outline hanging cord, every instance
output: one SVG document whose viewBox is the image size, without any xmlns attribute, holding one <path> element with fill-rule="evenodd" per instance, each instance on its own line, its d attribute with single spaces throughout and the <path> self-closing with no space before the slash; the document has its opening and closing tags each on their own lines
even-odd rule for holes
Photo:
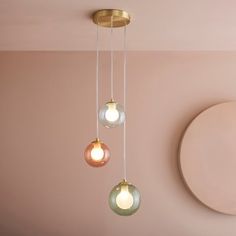
<svg viewBox="0 0 236 236">
<path fill-rule="evenodd" d="M 97 25 L 96 42 L 96 137 L 99 138 L 99 123 L 98 118 L 99 102 L 99 87 L 98 89 L 99 85 L 99 32 L 98 25 Z"/>
<path fill-rule="evenodd" d="M 124 43 L 123 48 L 124 66 L 123 70 L 124 74 L 123 76 L 124 80 L 123 82 L 124 84 L 124 105 L 125 119 L 123 129 L 123 152 L 124 150 L 123 157 L 123 171 L 125 181 L 127 178 L 127 174 L 126 157 L 126 117 L 127 119 L 126 110 L 126 76 L 127 60 L 127 56 L 126 39 L 126 26 L 125 24 L 124 31 Z"/>
<path fill-rule="evenodd" d="M 111 73 L 110 77 L 111 81 L 110 84 L 111 82 L 110 86 L 111 84 L 111 100 L 113 100 L 114 96 L 113 79 L 114 75 L 113 74 L 113 67 L 114 61 L 113 44 L 112 40 L 113 42 L 113 17 L 112 15 L 111 20 L 110 36 L 110 54 L 111 68 L 110 73 Z"/>
</svg>

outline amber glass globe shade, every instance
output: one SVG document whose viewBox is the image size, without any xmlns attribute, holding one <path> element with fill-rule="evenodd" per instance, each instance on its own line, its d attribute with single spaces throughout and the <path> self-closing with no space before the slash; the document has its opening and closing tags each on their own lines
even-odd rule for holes
<svg viewBox="0 0 236 236">
<path fill-rule="evenodd" d="M 137 188 L 133 185 L 129 183 L 125 180 L 121 182 L 112 189 L 109 196 L 109 203 L 110 207 L 116 214 L 124 216 L 128 216 L 133 214 L 139 209 L 141 200 L 140 194 Z"/>
<path fill-rule="evenodd" d="M 113 128 L 118 126 L 124 123 L 125 119 L 125 113 L 123 107 L 115 101 L 112 100 L 108 102 L 99 110 L 99 120 L 101 124 L 108 128 Z"/>
<path fill-rule="evenodd" d="M 85 150 L 84 155 L 86 161 L 90 166 L 97 167 L 101 167 L 103 166 L 109 161 L 110 157 L 110 151 L 108 147 L 108 146 L 103 143 L 98 139 L 97 139 L 91 143 L 87 146 Z"/>
</svg>

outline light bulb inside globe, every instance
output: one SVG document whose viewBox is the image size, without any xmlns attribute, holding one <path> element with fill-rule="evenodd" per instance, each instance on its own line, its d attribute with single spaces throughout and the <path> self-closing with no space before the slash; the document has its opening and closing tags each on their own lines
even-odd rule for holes
<svg viewBox="0 0 236 236">
<path fill-rule="evenodd" d="M 139 209 L 141 198 L 140 199 L 140 194 L 137 188 L 133 185 L 129 183 L 124 179 L 117 185 L 113 187 L 110 193 L 109 198 L 109 205 L 110 207 L 116 214 L 124 216 L 128 216 L 133 214 Z"/>
<path fill-rule="evenodd" d="M 106 103 L 106 104 L 99 109 L 99 122 L 107 128 L 113 128 L 118 126 L 124 123 L 125 119 L 125 115 L 124 108 L 118 103 L 112 100 Z"/>
<path fill-rule="evenodd" d="M 122 185 L 121 188 L 121 190 L 119 194 L 117 195 L 116 200 L 116 204 L 117 204 L 119 208 L 124 209 L 128 209 L 132 207 L 133 203 L 133 197 L 130 193 L 128 189 L 128 185 Z"/>
<path fill-rule="evenodd" d="M 84 153 L 84 157 L 86 161 L 90 166 L 97 167 L 101 167 L 103 166 L 109 161 L 110 157 L 110 151 L 107 145 L 106 145 L 97 138 L 97 139 L 89 144 L 86 148 Z"/>
<path fill-rule="evenodd" d="M 112 102 L 111 102 L 107 104 L 108 108 L 105 113 L 105 117 L 107 121 L 111 122 L 115 122 L 116 121 L 119 119 L 119 112 L 116 107 L 116 103 Z"/>
<path fill-rule="evenodd" d="M 91 151 L 91 158 L 95 161 L 101 161 L 103 159 L 104 153 L 103 148 L 102 150 L 101 146 L 99 142 L 95 143 L 94 142 L 94 146 L 92 150 Z"/>
</svg>

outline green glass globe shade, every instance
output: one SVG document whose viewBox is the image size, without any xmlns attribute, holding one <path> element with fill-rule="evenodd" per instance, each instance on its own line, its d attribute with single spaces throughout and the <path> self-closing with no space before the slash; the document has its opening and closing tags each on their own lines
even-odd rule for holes
<svg viewBox="0 0 236 236">
<path fill-rule="evenodd" d="M 140 194 L 137 188 L 133 185 L 129 183 L 125 180 L 123 180 L 111 190 L 109 197 L 109 205 L 112 210 L 117 214 L 123 216 L 128 216 L 133 214 L 139 209 L 141 200 Z"/>
</svg>

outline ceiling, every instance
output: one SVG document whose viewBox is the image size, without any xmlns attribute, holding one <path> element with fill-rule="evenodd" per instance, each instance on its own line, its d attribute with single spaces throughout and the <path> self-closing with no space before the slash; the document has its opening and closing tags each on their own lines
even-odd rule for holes
<svg viewBox="0 0 236 236">
<path fill-rule="evenodd" d="M 217 1 L 213 0 L 180 0 L 176 1 L 172 0 L 151 0 L 141 1 L 121 0 L 117 1 L 103 0 L 97 1 L 88 0 L 0 0 L 0 50 L 95 50 L 95 33 L 96 29 L 90 18 L 92 12 L 102 8 L 118 8 L 127 10 L 131 14 L 132 22 L 128 28 L 128 48 L 131 50 L 236 50 L 236 13 L 235 15 L 236 4 L 236 0 L 221 0 Z M 109 37 L 108 31 L 103 29 L 101 32 L 102 36 L 101 49 L 107 49 Z M 114 37 L 115 39 L 115 49 L 121 49 L 122 45 L 122 34 L 121 30 L 117 30 Z"/>
</svg>

